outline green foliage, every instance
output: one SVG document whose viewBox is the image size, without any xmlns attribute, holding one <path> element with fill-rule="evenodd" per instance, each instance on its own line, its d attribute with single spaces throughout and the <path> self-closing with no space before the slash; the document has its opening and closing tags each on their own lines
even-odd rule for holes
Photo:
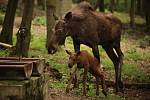
<svg viewBox="0 0 150 100">
<path fill-rule="evenodd" d="M 125 52 L 125 59 L 130 61 L 131 60 L 136 61 L 141 60 L 145 60 L 150 59 L 150 53 L 149 55 L 148 51 L 142 52 L 139 50 L 135 48 L 137 47 L 133 48 L 135 47 L 129 47 L 130 49 L 129 50 Z"/>
<path fill-rule="evenodd" d="M 129 24 L 130 20 L 130 18 L 129 13 L 123 12 L 114 12 L 113 15 L 118 17 L 123 23 L 128 24 Z M 144 24 L 145 23 L 145 19 L 140 16 L 136 15 L 135 18 L 135 23 L 138 24 Z"/>
<path fill-rule="evenodd" d="M 45 16 L 41 16 L 39 17 L 35 17 L 33 21 L 33 24 L 36 25 L 42 25 L 46 26 L 46 20 Z"/>
<path fill-rule="evenodd" d="M 128 79 L 133 81 L 136 82 L 148 82 L 149 79 L 150 81 L 150 77 L 145 74 L 138 66 L 139 65 L 133 64 L 124 64 L 123 67 L 123 76 L 128 78 Z"/>
<path fill-rule="evenodd" d="M 150 46 L 150 36 L 146 35 L 146 36 L 143 37 L 145 38 L 140 39 L 139 42 L 141 48 L 146 48 L 144 47 Z"/>
<path fill-rule="evenodd" d="M 4 57 L 9 56 L 10 50 L 1 50 L 0 48 L 0 57 Z"/>
<path fill-rule="evenodd" d="M 2 13 L 6 12 L 6 7 L 7 9 L 6 5 L 2 4 L 4 5 L 0 5 L 0 13 Z"/>
<path fill-rule="evenodd" d="M 0 25 L 2 25 L 3 24 L 4 16 L 1 12 L 0 14 Z"/>
</svg>

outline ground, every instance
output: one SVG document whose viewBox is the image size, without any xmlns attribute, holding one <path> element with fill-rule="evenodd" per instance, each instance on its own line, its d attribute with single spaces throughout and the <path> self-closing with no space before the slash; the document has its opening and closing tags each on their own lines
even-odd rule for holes
<svg viewBox="0 0 150 100">
<path fill-rule="evenodd" d="M 72 94 L 67 94 L 63 91 L 65 90 L 50 89 L 49 92 L 49 98 L 51 98 L 48 100 L 52 100 L 51 99 L 54 100 L 100 100 L 98 99 L 107 100 L 116 100 L 116 98 L 110 97 L 112 98 L 108 97 L 104 97 L 98 96 L 92 97 L 76 96 Z M 118 95 L 122 96 L 121 100 L 123 99 L 132 100 L 149 100 L 150 96 L 150 91 L 148 90 L 142 90 L 130 89 L 126 89 L 123 94 L 121 93 Z"/>
</svg>

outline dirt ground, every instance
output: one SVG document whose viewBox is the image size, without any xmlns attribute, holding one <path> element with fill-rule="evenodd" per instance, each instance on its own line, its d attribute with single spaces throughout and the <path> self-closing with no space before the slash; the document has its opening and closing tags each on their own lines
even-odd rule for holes
<svg viewBox="0 0 150 100">
<path fill-rule="evenodd" d="M 51 89 L 49 89 L 49 100 L 100 100 L 98 99 L 106 100 L 110 100 L 110 98 L 104 97 L 98 96 L 100 97 L 90 97 L 76 96 L 70 93 L 71 94 L 66 94 L 63 90 Z M 125 93 L 118 93 L 117 95 L 121 96 L 123 98 L 121 99 L 130 100 L 150 100 L 150 90 L 143 89 L 141 90 L 131 89 L 127 89 L 123 92 Z M 116 100 L 112 98 L 111 100 Z M 108 94 L 109 96 L 109 93 Z"/>
</svg>

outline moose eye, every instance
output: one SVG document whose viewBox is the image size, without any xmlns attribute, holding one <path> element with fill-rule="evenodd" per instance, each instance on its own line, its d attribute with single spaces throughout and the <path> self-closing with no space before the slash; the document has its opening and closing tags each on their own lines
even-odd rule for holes
<svg viewBox="0 0 150 100">
<path fill-rule="evenodd" d="M 64 31 L 62 29 L 59 29 L 54 32 L 56 33 L 54 34 L 59 35 Z"/>
</svg>

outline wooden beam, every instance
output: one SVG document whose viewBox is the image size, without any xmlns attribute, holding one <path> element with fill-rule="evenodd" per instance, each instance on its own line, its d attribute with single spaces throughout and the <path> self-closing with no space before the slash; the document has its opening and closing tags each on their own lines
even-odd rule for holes
<svg viewBox="0 0 150 100">
<path fill-rule="evenodd" d="M 0 62 L 9 62 L 7 63 L 12 62 L 10 63 L 15 62 L 20 63 L 18 62 L 24 63 L 22 62 L 27 63 L 29 62 L 30 64 L 32 61 L 33 65 L 33 69 L 32 76 L 38 76 L 42 74 L 44 70 L 45 64 L 45 59 L 43 58 L 22 58 L 20 61 L 19 58 L 15 57 L 0 57 Z"/>
<path fill-rule="evenodd" d="M 24 64 L 18 63 L 19 64 L 15 63 L 17 64 L 13 63 L 8 63 L 10 64 L 5 63 L 1 63 L 0 66 L 0 79 L 30 79 L 32 72 L 33 68 L 33 64 L 31 63 Z"/>
<path fill-rule="evenodd" d="M 12 45 L 0 42 L 0 45 L 5 47 L 10 48 L 15 47 Z"/>
</svg>

